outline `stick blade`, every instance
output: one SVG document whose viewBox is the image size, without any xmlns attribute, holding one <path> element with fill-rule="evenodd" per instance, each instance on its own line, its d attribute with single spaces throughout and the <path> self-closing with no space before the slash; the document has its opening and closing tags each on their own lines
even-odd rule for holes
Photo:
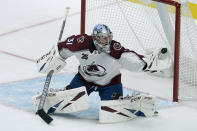
<svg viewBox="0 0 197 131">
<path fill-rule="evenodd" d="M 51 117 L 46 113 L 45 112 L 43 109 L 39 109 L 41 110 L 38 110 L 36 114 L 37 114 L 48 124 L 50 124 L 53 120 L 53 118 Z"/>
</svg>

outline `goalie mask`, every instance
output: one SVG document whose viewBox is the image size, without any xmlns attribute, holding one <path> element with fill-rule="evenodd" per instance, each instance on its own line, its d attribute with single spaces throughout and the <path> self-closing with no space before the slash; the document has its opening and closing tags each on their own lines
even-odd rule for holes
<svg viewBox="0 0 197 131">
<path fill-rule="evenodd" d="M 110 53 L 110 46 L 112 39 L 113 35 L 109 28 L 105 25 L 103 24 L 99 24 L 95 26 L 92 33 L 92 37 L 97 50 L 99 50 L 101 52 Z"/>
</svg>

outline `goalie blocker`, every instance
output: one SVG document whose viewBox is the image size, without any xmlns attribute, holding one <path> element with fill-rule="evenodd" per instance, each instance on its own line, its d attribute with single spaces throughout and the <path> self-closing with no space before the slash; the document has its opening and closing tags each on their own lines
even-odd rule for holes
<svg viewBox="0 0 197 131">
<path fill-rule="evenodd" d="M 59 52 L 57 48 L 57 46 L 53 46 L 51 50 L 47 53 L 38 59 L 37 62 L 38 71 L 41 73 L 46 74 L 49 72 L 51 71 L 49 70 L 53 70 L 55 74 L 56 73 L 58 72 L 62 69 L 63 69 L 66 64 L 66 62 L 60 57 Z"/>
</svg>

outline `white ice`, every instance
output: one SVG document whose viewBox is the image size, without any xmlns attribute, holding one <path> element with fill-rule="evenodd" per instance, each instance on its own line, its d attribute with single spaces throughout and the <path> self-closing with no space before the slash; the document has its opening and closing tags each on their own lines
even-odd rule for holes
<svg viewBox="0 0 197 131">
<path fill-rule="evenodd" d="M 50 49 L 54 43 L 56 44 L 60 28 L 61 28 L 62 18 L 66 6 L 70 6 L 71 8 L 65 29 L 70 33 L 79 33 L 80 25 L 79 26 L 80 19 L 79 15 L 80 9 L 80 0 L 58 0 L 54 1 L 44 0 L 1 0 L 0 9 L 0 85 L 11 83 L 17 81 L 21 81 L 39 78 L 44 78 L 44 75 L 38 73 L 36 67 L 35 60 Z M 197 130 L 196 120 L 197 122 L 197 106 L 196 102 L 181 102 L 169 107 L 163 108 L 159 110 L 159 115 L 151 118 L 141 118 L 122 123 L 108 124 L 100 124 L 97 119 L 85 119 L 81 118 L 53 116 L 54 120 L 51 125 L 47 125 L 36 115 L 32 112 L 19 109 L 9 105 L 4 104 L 4 102 L 0 100 L 0 131 L 12 131 L 16 130 L 21 131 L 25 131 L 46 130 L 50 131 L 59 130 L 67 130 L 76 131 L 80 130 L 84 131 L 93 130 L 97 131 L 112 130 L 117 131 L 121 130 L 128 131 L 132 130 L 135 131 L 169 131 L 173 130 L 186 131 L 193 131 Z M 170 100 L 172 99 L 172 79 L 163 79 L 145 74 L 129 73 L 128 71 L 122 70 L 123 76 L 123 82 L 126 87 L 146 93 L 151 91 L 152 94 Z M 76 72 L 78 63 L 74 56 L 68 60 L 68 64 L 61 73 L 72 72 Z M 18 31 L 14 32 L 15 29 L 19 29 Z M 64 34 L 65 37 L 70 34 Z"/>
</svg>

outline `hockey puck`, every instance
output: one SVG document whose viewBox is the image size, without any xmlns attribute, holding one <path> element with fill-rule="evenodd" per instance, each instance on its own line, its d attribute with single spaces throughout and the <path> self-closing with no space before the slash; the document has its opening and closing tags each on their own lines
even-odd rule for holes
<svg viewBox="0 0 197 131">
<path fill-rule="evenodd" d="M 163 54 L 167 53 L 167 48 L 162 48 L 161 51 L 162 55 Z"/>
</svg>

